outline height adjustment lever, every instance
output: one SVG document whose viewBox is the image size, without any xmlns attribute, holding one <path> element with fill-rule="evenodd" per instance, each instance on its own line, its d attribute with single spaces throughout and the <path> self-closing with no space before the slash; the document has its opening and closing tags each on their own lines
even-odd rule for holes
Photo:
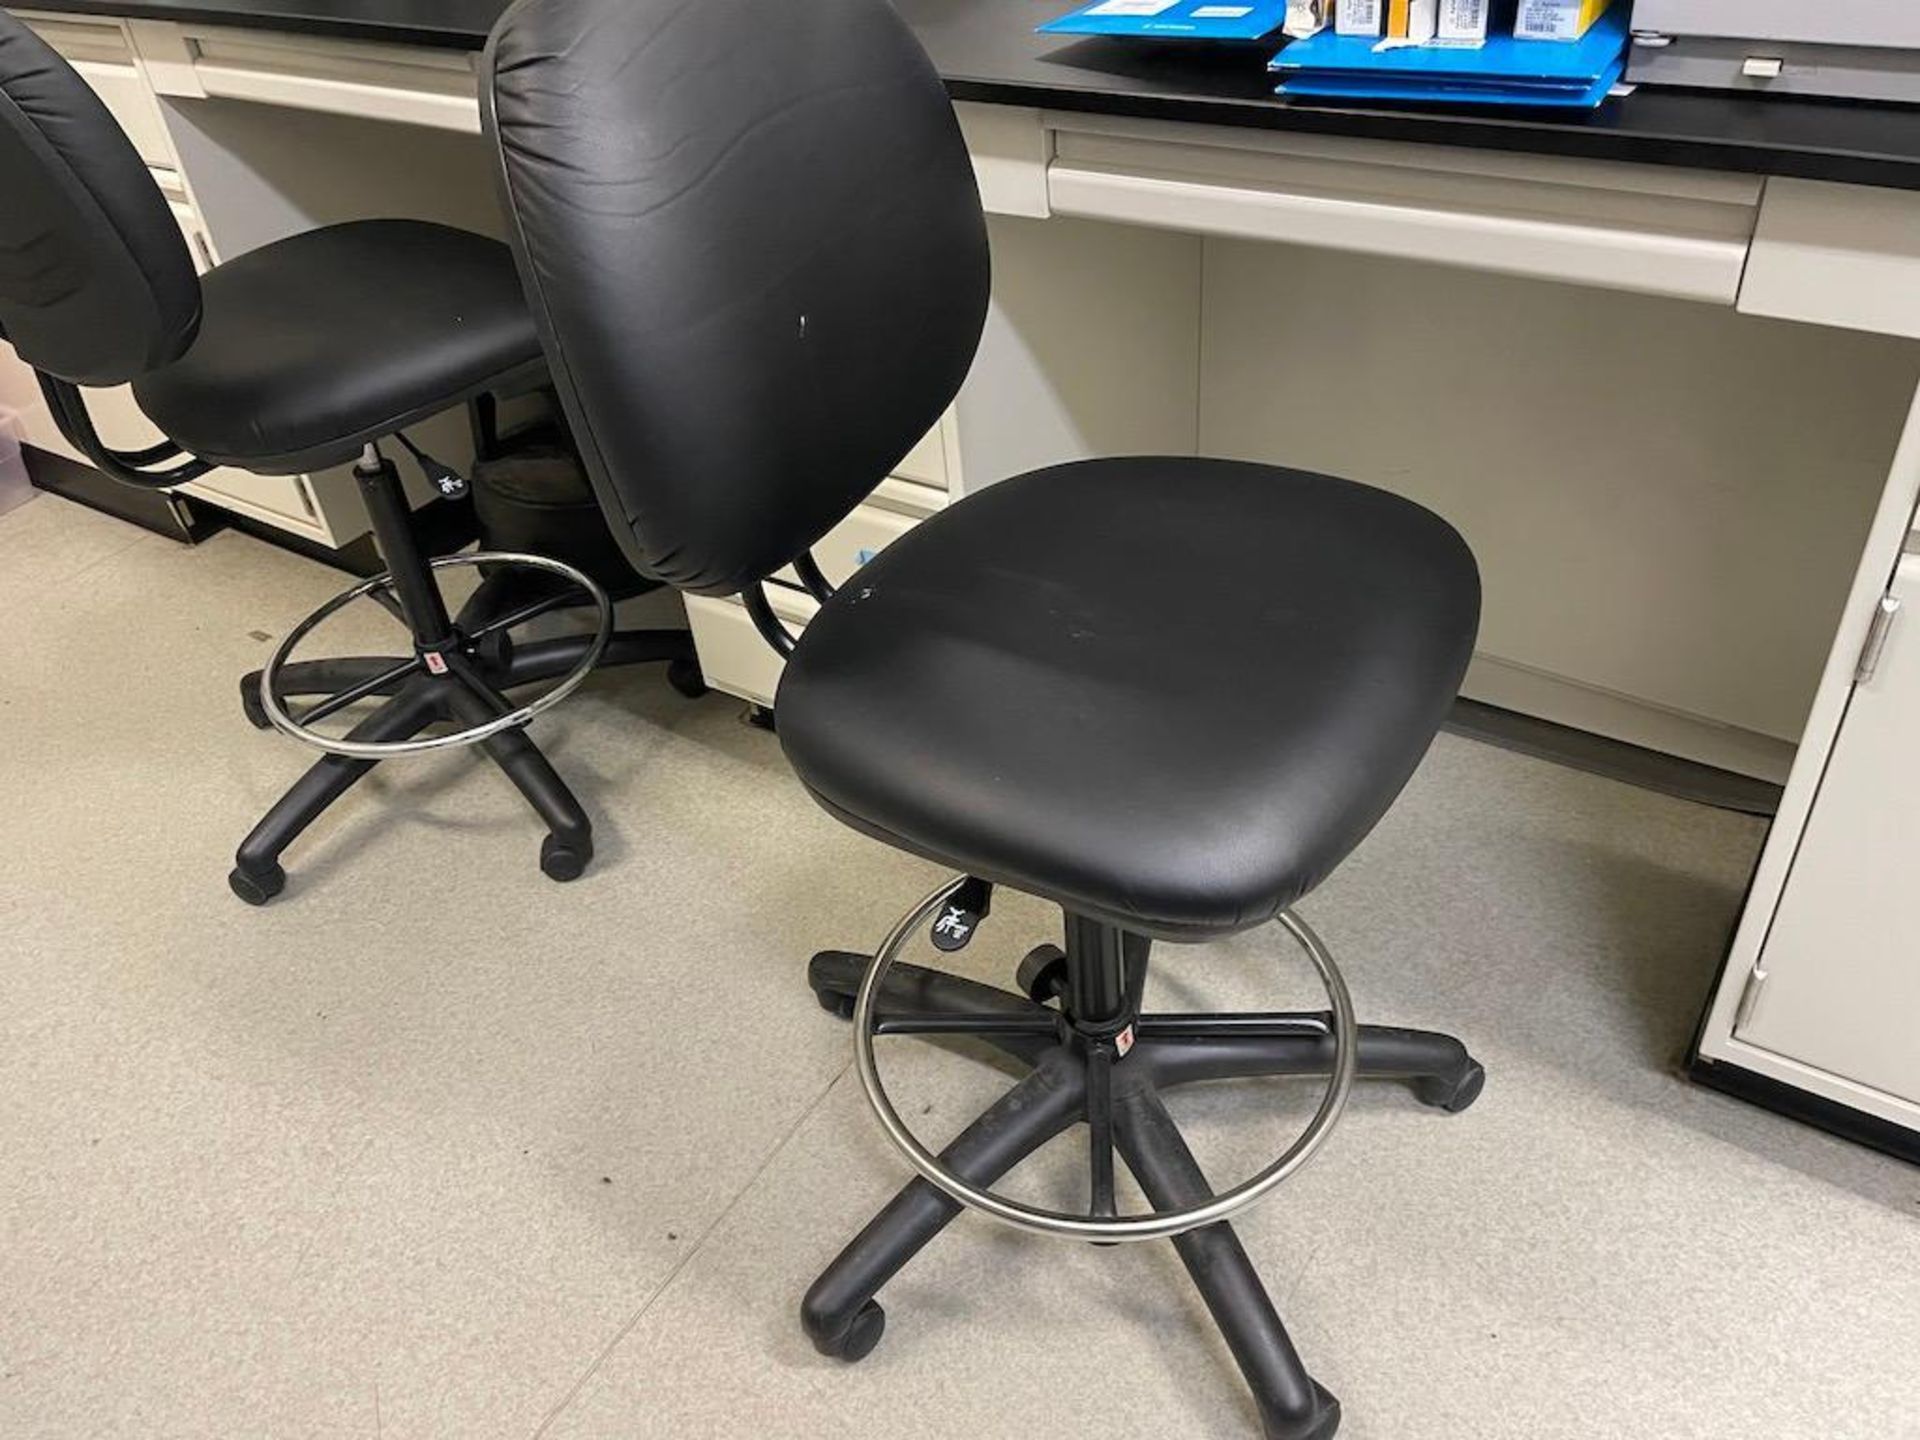
<svg viewBox="0 0 1920 1440">
<path fill-rule="evenodd" d="M 468 480 L 454 469 L 424 452 L 402 433 L 397 433 L 396 438 L 419 465 L 423 473 L 443 498 L 456 500 L 465 498 L 471 489 Z"/>
<path fill-rule="evenodd" d="M 963 949 L 971 940 L 980 923 L 990 914 L 993 889 L 992 883 L 969 876 L 943 905 L 930 926 L 930 937 L 935 948 L 944 953 L 952 953 Z"/>
</svg>

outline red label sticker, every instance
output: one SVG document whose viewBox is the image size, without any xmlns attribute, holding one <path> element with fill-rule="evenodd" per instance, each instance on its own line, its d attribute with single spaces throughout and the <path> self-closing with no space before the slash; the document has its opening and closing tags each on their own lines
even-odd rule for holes
<svg viewBox="0 0 1920 1440">
<path fill-rule="evenodd" d="M 1118 1056 L 1123 1058 L 1130 1052 L 1135 1042 L 1135 1028 L 1131 1024 L 1116 1037 L 1115 1046 Z"/>
<path fill-rule="evenodd" d="M 442 655 L 437 652 L 425 652 L 423 658 L 430 673 L 437 675 L 444 675 L 448 673 L 448 667 Z"/>
</svg>

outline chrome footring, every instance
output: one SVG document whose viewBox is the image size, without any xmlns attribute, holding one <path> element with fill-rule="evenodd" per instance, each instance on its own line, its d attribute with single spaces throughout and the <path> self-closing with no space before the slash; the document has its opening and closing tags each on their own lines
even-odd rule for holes
<svg viewBox="0 0 1920 1440">
<path fill-rule="evenodd" d="M 613 630 L 613 605 L 605 590 L 578 568 L 550 558 L 526 553 L 481 551 L 431 559 L 432 570 L 488 565 L 530 568 L 560 577 L 579 587 L 597 608 L 597 632 L 580 661 L 540 697 L 484 724 L 441 735 L 396 742 L 368 742 L 328 736 L 301 724 L 290 715 L 277 696 L 276 680 L 298 644 L 320 625 L 349 604 L 389 585 L 390 575 L 377 575 L 333 597 L 299 624 L 283 640 L 261 672 L 260 688 L 263 711 L 276 729 L 321 751 L 353 758 L 380 760 L 472 745 L 510 729 L 519 728 L 566 698 L 583 683 L 599 662 Z"/>
<path fill-rule="evenodd" d="M 957 876 L 928 895 L 894 927 L 876 953 L 861 983 L 853 1017 L 857 1073 L 867 1098 L 890 1141 L 920 1176 L 961 1204 L 1015 1228 L 1033 1233 L 1099 1243 L 1133 1242 L 1168 1239 L 1188 1231 L 1228 1220 L 1259 1201 L 1303 1166 L 1321 1146 L 1342 1113 L 1356 1077 L 1358 1060 L 1357 1026 L 1349 991 L 1329 952 L 1307 923 L 1288 910 L 1277 921 L 1304 949 L 1325 987 L 1333 1012 L 1334 1058 L 1329 1086 L 1311 1122 L 1287 1150 L 1268 1167 L 1235 1188 L 1194 1206 L 1137 1216 L 1091 1218 L 1022 1204 L 975 1187 L 946 1168 L 905 1126 L 878 1077 L 873 1045 L 876 1002 L 887 974 L 905 943 L 966 881 Z"/>
</svg>

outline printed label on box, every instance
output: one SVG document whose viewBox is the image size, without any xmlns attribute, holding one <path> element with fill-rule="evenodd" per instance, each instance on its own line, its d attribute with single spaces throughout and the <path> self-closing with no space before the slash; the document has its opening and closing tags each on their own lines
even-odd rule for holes
<svg viewBox="0 0 1920 1440">
<path fill-rule="evenodd" d="M 1439 39 L 1447 41 L 1483 41 L 1488 34 L 1490 0 L 1440 0 L 1437 33 Z"/>
<path fill-rule="evenodd" d="M 1515 37 L 1523 39 L 1577 40 L 1583 37 L 1602 13 L 1609 8 L 1610 0 L 1520 0 L 1515 22 Z"/>
<path fill-rule="evenodd" d="M 1107 16 L 1149 17 L 1154 16 L 1174 7 L 1180 0 L 1105 0 L 1086 11 L 1088 15 Z"/>
<path fill-rule="evenodd" d="M 1383 22 L 1382 0 L 1338 0 L 1336 12 L 1336 32 L 1343 35 L 1379 36 Z"/>
</svg>

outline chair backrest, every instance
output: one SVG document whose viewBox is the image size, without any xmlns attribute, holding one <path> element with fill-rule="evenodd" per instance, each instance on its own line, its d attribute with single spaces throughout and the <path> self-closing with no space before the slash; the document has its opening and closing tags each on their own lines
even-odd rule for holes
<svg viewBox="0 0 1920 1440">
<path fill-rule="evenodd" d="M 0 10 L 0 333 L 30 366 L 50 376 L 84 386 L 122 384 L 176 360 L 192 343 L 200 318 L 200 286 L 182 234 L 144 162 L 99 98 L 70 65 L 16 18 Z"/>
<path fill-rule="evenodd" d="M 867 496 L 958 393 L 980 338 L 990 285 L 986 229 L 970 162 L 943 84 L 909 29 L 884 0 L 517 0 L 493 31 L 481 86 L 521 273 L 577 443 L 616 532 L 641 571 L 687 590 L 718 595 L 743 589 L 796 558 Z"/>
</svg>

